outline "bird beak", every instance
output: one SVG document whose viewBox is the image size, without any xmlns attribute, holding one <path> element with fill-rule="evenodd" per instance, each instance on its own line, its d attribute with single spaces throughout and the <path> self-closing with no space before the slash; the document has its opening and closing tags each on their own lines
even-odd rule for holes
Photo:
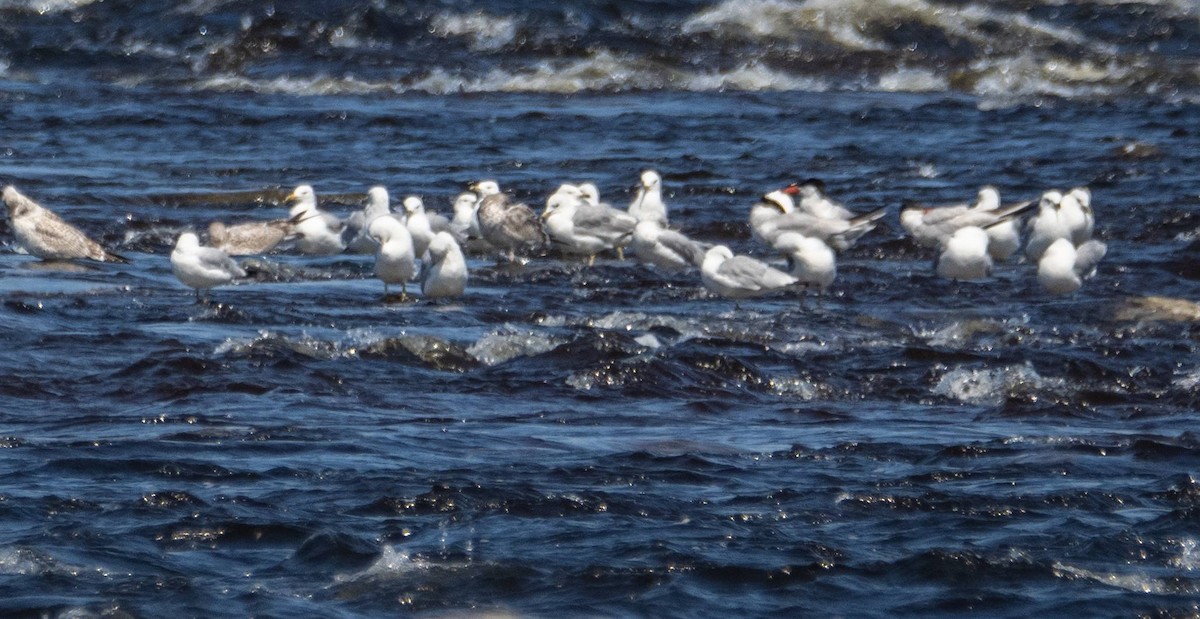
<svg viewBox="0 0 1200 619">
<path fill-rule="evenodd" d="M 284 204 L 289 204 L 299 200 L 299 197 L 293 192 L 286 196 L 283 200 Z"/>
</svg>

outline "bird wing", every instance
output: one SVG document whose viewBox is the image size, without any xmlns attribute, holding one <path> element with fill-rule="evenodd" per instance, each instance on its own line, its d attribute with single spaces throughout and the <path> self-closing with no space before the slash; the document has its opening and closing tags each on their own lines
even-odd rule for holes
<svg viewBox="0 0 1200 619">
<path fill-rule="evenodd" d="M 1081 275 L 1086 277 L 1093 272 L 1098 264 L 1107 252 L 1107 247 L 1105 243 L 1097 240 L 1091 240 L 1083 244 L 1076 248 L 1076 256 L 1075 271 Z"/>
<path fill-rule="evenodd" d="M 210 247 L 200 247 L 195 253 L 196 260 L 203 267 L 210 270 L 226 272 L 230 273 L 236 277 L 244 277 L 246 274 L 242 268 L 231 258 L 224 252 L 218 249 Z"/>
<path fill-rule="evenodd" d="M 45 244 L 59 248 L 78 257 L 86 257 L 94 260 L 128 262 L 122 257 L 110 253 L 80 230 L 62 219 L 58 215 L 47 209 L 43 209 L 42 216 L 34 223 L 34 230 L 37 235 L 45 240 Z"/>
<path fill-rule="evenodd" d="M 715 279 L 727 287 L 754 290 L 761 290 L 763 286 L 763 280 L 768 268 L 766 264 L 752 258 L 738 255 L 731 258 L 722 263 L 715 274 Z"/>
<path fill-rule="evenodd" d="M 541 242 L 544 237 L 538 218 L 532 209 L 524 203 L 510 204 L 505 212 L 502 224 L 503 228 L 509 236 L 520 239 L 527 244 L 536 244 Z"/>
<path fill-rule="evenodd" d="M 682 234 L 671 230 L 665 230 L 658 236 L 658 243 L 666 249 L 680 257 L 683 260 L 691 264 L 700 265 L 703 261 L 705 250 L 697 243 L 688 238 Z"/>
<path fill-rule="evenodd" d="M 610 207 L 596 206 L 583 206 L 578 208 L 572 220 L 576 230 L 593 235 L 607 242 L 613 243 L 632 234 L 638 222 L 637 218 L 625 212 Z"/>
</svg>

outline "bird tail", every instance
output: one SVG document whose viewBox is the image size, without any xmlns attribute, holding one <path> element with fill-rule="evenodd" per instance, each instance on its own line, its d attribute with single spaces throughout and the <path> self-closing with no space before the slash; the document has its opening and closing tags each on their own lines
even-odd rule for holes
<svg viewBox="0 0 1200 619">
<path fill-rule="evenodd" d="M 112 262 L 128 264 L 131 261 L 126 257 L 107 250 L 102 250 L 103 254 L 103 261 L 108 262 Z"/>
<path fill-rule="evenodd" d="M 848 222 L 852 227 L 856 227 L 882 219 L 887 214 L 887 207 L 882 207 L 882 208 L 851 218 Z"/>
<path fill-rule="evenodd" d="M 1037 202 L 1033 200 L 1025 201 L 997 208 L 993 212 L 999 219 L 1005 219 L 1018 216 L 1036 206 Z"/>
</svg>

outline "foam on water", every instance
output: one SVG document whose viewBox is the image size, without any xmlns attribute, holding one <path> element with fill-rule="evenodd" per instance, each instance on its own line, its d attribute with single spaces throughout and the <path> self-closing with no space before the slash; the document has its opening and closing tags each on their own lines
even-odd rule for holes
<svg viewBox="0 0 1200 619">
<path fill-rule="evenodd" d="M 482 337 L 467 348 L 467 352 L 485 365 L 490 366 L 497 365 L 521 357 L 531 356 L 547 352 L 566 343 L 568 339 L 545 333 L 520 329 L 514 325 L 495 330 Z"/>
<path fill-rule="evenodd" d="M 516 39 L 519 23 L 515 16 L 495 16 L 482 11 L 475 11 L 470 13 L 437 13 L 430 20 L 430 31 L 437 36 L 450 37 L 461 37 L 468 40 L 472 49 L 483 51 L 494 51 L 506 47 Z"/>
<path fill-rule="evenodd" d="M 1018 396 L 1037 398 L 1052 392 L 1061 392 L 1067 388 L 1066 383 L 1059 379 L 1047 379 L 1038 374 L 1029 363 L 995 368 L 956 367 L 947 371 L 938 378 L 932 390 L 932 394 L 953 399 L 964 403 L 978 405 L 999 405 L 1011 397 Z"/>
</svg>

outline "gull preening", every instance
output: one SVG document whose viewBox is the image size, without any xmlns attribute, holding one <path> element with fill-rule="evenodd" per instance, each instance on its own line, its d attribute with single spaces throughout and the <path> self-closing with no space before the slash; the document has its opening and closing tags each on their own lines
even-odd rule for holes
<svg viewBox="0 0 1200 619">
<path fill-rule="evenodd" d="M 819 239 L 807 237 L 794 232 L 787 232 L 778 236 L 774 247 L 786 257 L 789 267 L 789 273 L 800 282 L 823 292 L 836 279 L 836 254 L 828 245 Z"/>
<path fill-rule="evenodd" d="M 201 299 L 202 292 L 209 290 L 214 287 L 230 283 L 236 278 L 246 277 L 246 272 L 222 250 L 201 245 L 198 236 L 192 232 L 184 232 L 178 237 L 170 258 L 173 273 L 179 281 L 196 290 L 197 301 Z"/>
<path fill-rule="evenodd" d="M 284 199 L 286 204 L 293 204 L 290 209 L 290 217 L 300 219 L 294 228 L 296 249 L 302 253 L 317 256 L 328 256 L 340 253 L 346 248 L 343 236 L 345 225 L 339 218 L 325 211 L 318 209 L 315 191 L 310 185 L 300 185 Z"/>
<path fill-rule="evenodd" d="M 368 189 L 366 203 L 363 209 L 354 212 L 346 220 L 346 236 L 351 237 L 346 247 L 347 252 L 357 254 L 374 254 L 378 249 L 378 242 L 369 234 L 370 224 L 377 218 L 391 213 L 390 204 L 390 197 L 386 188 L 382 186 L 374 186 Z"/>
<path fill-rule="evenodd" d="M 30 254 L 47 261 L 85 259 L 103 262 L 129 262 L 124 257 L 111 253 L 76 227 L 66 222 L 53 212 L 23 195 L 12 186 L 7 186 L 3 189 L 2 198 L 6 206 L 14 235 L 19 244 Z"/>
<path fill-rule="evenodd" d="M 449 232 L 442 231 L 435 234 L 428 246 L 428 260 L 423 262 L 420 278 L 422 296 L 432 299 L 455 298 L 463 295 L 468 279 L 468 270 L 465 258 L 458 244 Z"/>
<path fill-rule="evenodd" d="M 955 230 L 943 244 L 935 263 L 935 269 L 938 276 L 958 281 L 971 281 L 984 279 L 991 276 L 994 261 L 988 252 L 989 237 L 984 229 L 976 226 L 967 226 Z"/>
<path fill-rule="evenodd" d="M 1060 238 L 1053 242 L 1044 252 L 1038 263 L 1037 280 L 1042 289 L 1051 294 L 1062 295 L 1073 293 L 1082 287 L 1082 282 L 1093 275 L 1099 262 L 1107 252 L 1107 246 L 1100 241 L 1090 240 L 1077 247 L 1068 238 Z"/>
</svg>

